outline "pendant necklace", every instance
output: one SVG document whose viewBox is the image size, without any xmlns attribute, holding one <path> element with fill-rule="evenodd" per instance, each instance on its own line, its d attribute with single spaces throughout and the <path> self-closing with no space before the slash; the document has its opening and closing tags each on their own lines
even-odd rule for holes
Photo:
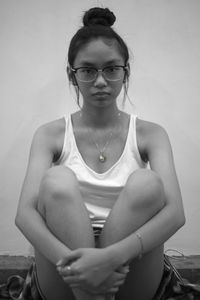
<svg viewBox="0 0 200 300">
<path fill-rule="evenodd" d="M 90 135 L 92 140 L 96 147 L 99 153 L 98 160 L 102 163 L 104 163 L 106 160 L 105 151 L 109 144 L 111 140 L 113 134 L 112 130 L 108 135 L 108 138 L 105 144 L 102 149 L 100 148 L 98 143 L 93 139 L 92 135 Z"/>
<path fill-rule="evenodd" d="M 113 131 L 110 131 L 109 135 L 108 133 L 108 137 L 103 147 L 104 148 L 100 148 L 99 144 L 95 141 L 92 135 L 93 131 L 91 128 L 89 130 L 88 128 L 88 133 L 90 138 L 96 147 L 99 153 L 98 158 L 99 162 L 103 163 L 105 162 L 107 158 L 105 154 L 105 152 L 111 140 L 113 135 Z M 120 112 L 116 115 L 119 117 L 120 117 Z M 81 118 L 82 117 L 82 113 L 80 113 Z"/>
</svg>

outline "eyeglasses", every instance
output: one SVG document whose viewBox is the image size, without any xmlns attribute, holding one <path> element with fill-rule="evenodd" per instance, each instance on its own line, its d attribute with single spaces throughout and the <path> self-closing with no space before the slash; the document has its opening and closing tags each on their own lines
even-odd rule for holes
<svg viewBox="0 0 200 300">
<path fill-rule="evenodd" d="M 97 77 L 100 72 L 103 73 L 104 78 L 109 81 L 116 81 L 120 80 L 124 78 L 124 72 L 128 70 L 128 68 L 127 66 L 123 66 L 116 65 L 112 66 L 108 66 L 101 69 L 98 69 L 94 67 L 87 67 L 71 68 L 71 69 L 76 75 L 78 80 L 82 82 L 90 82 L 95 81 Z"/>
</svg>

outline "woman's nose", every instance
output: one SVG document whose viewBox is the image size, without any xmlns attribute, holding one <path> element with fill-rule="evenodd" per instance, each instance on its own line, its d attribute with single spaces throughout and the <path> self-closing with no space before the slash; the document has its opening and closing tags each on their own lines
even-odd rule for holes
<svg viewBox="0 0 200 300">
<path fill-rule="evenodd" d="M 94 85 L 97 86 L 106 86 L 107 84 L 107 82 L 102 73 L 103 72 L 99 72 L 97 75 L 96 80 L 95 78 Z"/>
</svg>

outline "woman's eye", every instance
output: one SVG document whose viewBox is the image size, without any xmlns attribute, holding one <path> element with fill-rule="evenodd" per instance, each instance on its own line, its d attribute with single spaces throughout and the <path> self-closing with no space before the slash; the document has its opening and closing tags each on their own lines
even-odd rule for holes
<svg viewBox="0 0 200 300">
<path fill-rule="evenodd" d="M 81 69 L 82 74 L 83 73 L 87 73 L 88 74 L 92 73 L 93 70 L 91 69 L 85 68 L 87 69 Z"/>
<path fill-rule="evenodd" d="M 112 67 L 107 68 L 107 71 L 111 73 L 112 73 L 118 70 L 118 68 L 114 66 L 110 66 Z"/>
</svg>

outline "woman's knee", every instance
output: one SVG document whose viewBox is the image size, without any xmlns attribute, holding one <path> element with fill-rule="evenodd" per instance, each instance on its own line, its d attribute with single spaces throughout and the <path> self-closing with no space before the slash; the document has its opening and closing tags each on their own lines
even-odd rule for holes
<svg viewBox="0 0 200 300">
<path fill-rule="evenodd" d="M 78 187 L 78 182 L 74 173 L 70 168 L 57 166 L 51 168 L 46 171 L 41 181 L 38 200 L 40 205 L 45 206 L 53 202 L 61 200 L 69 201 L 73 199 L 74 192 Z"/>
<path fill-rule="evenodd" d="M 165 204 L 165 196 L 163 183 L 161 179 L 157 173 L 151 170 L 146 170 L 142 169 L 138 170 L 131 174 L 127 181 L 125 188 L 129 204 L 134 210 L 136 209 L 147 210 L 155 212 L 163 208 Z"/>
</svg>

